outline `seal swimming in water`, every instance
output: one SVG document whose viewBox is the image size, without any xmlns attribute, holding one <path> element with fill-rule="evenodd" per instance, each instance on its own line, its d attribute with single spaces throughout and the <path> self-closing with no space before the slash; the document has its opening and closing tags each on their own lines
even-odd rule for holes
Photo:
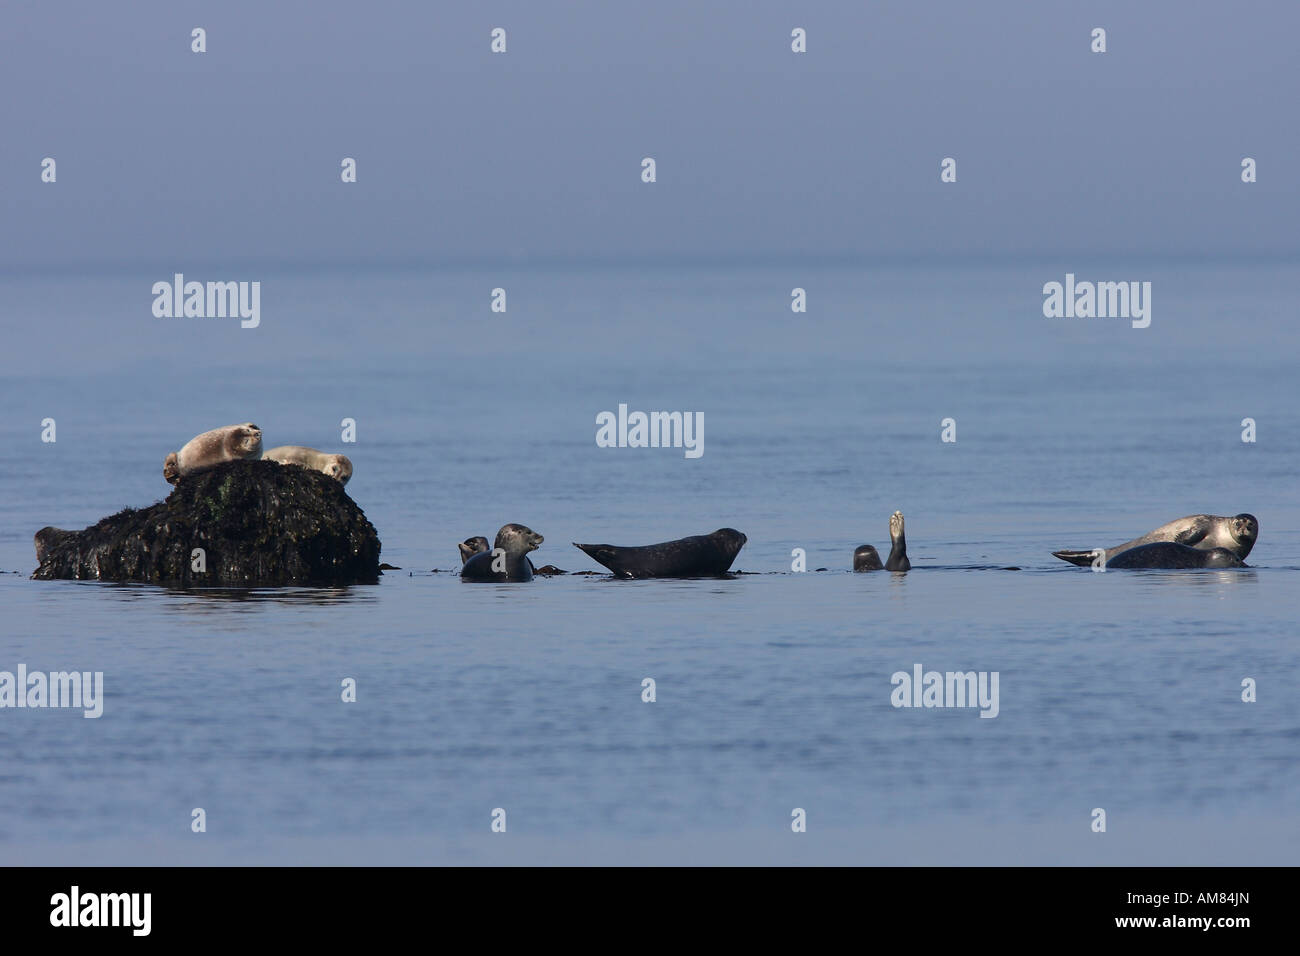
<svg viewBox="0 0 1300 956">
<path fill-rule="evenodd" d="M 1145 535 L 1120 545 L 1105 549 L 1105 564 L 1111 567 L 1116 557 L 1127 551 L 1144 545 L 1158 543 L 1173 543 L 1204 551 L 1221 548 L 1230 552 L 1243 562 L 1257 541 L 1259 529 L 1257 519 L 1252 515 L 1243 513 L 1230 517 L 1201 514 L 1182 517 L 1159 527 Z M 1089 567 L 1093 564 L 1098 549 L 1055 551 L 1053 555 L 1076 566 Z"/>
<path fill-rule="evenodd" d="M 324 453 L 305 446 L 286 445 L 277 447 L 263 453 L 262 458 L 284 464 L 293 464 L 321 472 L 336 479 L 345 486 L 353 474 L 353 467 L 350 459 L 341 454 Z"/>
<path fill-rule="evenodd" d="M 701 577 L 724 575 L 748 539 L 742 532 L 729 528 L 723 528 L 707 535 L 698 535 L 640 547 L 623 547 L 604 544 L 573 544 L 620 578 Z"/>
<path fill-rule="evenodd" d="M 474 554 L 488 552 L 492 549 L 485 536 L 473 536 L 458 544 L 462 567 Z M 549 565 L 540 573 L 533 563 L 527 558 L 529 565 L 534 573 L 559 574 L 566 573 Z"/>
<path fill-rule="evenodd" d="M 910 570 L 911 566 L 906 551 L 904 524 L 904 517 L 901 511 L 895 511 L 890 518 L 891 551 L 887 560 L 882 563 L 876 549 L 870 545 L 862 545 L 855 550 L 853 558 L 853 568 L 854 572 L 865 571 L 886 570 L 904 572 Z"/>
<path fill-rule="evenodd" d="M 262 454 L 262 431 L 253 423 L 247 422 L 210 430 L 193 438 L 177 452 L 170 453 L 166 456 L 163 472 L 165 480 L 174 485 L 183 477 L 215 466 L 224 462 L 239 459 L 259 459 Z"/>
<path fill-rule="evenodd" d="M 474 553 L 465 561 L 461 573 L 462 580 L 475 581 L 531 581 L 533 577 L 533 566 L 527 556 L 528 552 L 535 550 L 543 543 L 543 536 L 520 524 L 511 523 L 503 526 L 497 533 L 493 550 Z M 503 571 L 493 567 L 503 561 Z"/>
<path fill-rule="evenodd" d="M 1201 568 L 1228 568 L 1247 567 L 1236 554 L 1225 548 L 1200 549 L 1172 542 L 1155 542 L 1127 549 L 1106 564 L 1107 569 L 1178 569 Z"/>
</svg>

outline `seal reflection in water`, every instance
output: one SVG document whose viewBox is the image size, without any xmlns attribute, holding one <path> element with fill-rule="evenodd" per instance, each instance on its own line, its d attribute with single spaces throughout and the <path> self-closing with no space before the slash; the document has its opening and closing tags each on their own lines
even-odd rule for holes
<svg viewBox="0 0 1300 956">
<path fill-rule="evenodd" d="M 462 580 L 495 582 L 518 581 L 531 581 L 533 577 L 533 567 L 527 555 L 543 543 L 543 536 L 520 524 L 512 523 L 503 526 L 496 535 L 494 550 L 473 553 L 464 563 L 461 573 Z M 461 545 L 462 549 L 476 539 L 470 539 Z"/>
<path fill-rule="evenodd" d="M 226 426 L 205 432 L 192 439 L 177 452 L 169 453 L 165 459 L 163 472 L 165 480 L 174 485 L 182 477 L 211 468 L 224 462 L 239 459 L 260 459 L 262 454 L 262 432 L 254 423 L 246 422 L 241 424 Z"/>
<path fill-rule="evenodd" d="M 891 551 L 887 560 L 882 563 L 876 549 L 870 545 L 862 545 L 855 550 L 853 558 L 853 571 L 864 571 L 886 570 L 902 572 L 910 570 L 911 566 L 906 551 L 904 517 L 901 511 L 896 511 L 890 518 Z"/>
<path fill-rule="evenodd" d="M 724 528 L 707 535 L 693 536 L 646 546 L 624 547 L 602 544 L 573 544 L 620 578 L 671 578 L 720 576 L 728 571 L 747 539 L 743 533 L 731 528 Z"/>
<path fill-rule="evenodd" d="M 1160 543 L 1170 543 L 1201 551 L 1226 550 L 1243 563 L 1258 539 L 1259 527 L 1254 515 L 1243 513 L 1230 517 L 1199 514 L 1176 519 L 1138 538 L 1105 550 L 1106 567 L 1131 567 L 1135 565 L 1114 562 L 1123 554 L 1143 546 Z M 1141 560 L 1148 562 L 1164 560 L 1172 563 L 1158 565 L 1147 563 L 1145 567 L 1182 567 L 1235 566 L 1222 564 L 1212 565 L 1186 563 L 1192 559 L 1175 549 L 1145 552 Z M 1055 551 L 1053 555 L 1076 566 L 1091 567 L 1099 549 Z"/>
</svg>

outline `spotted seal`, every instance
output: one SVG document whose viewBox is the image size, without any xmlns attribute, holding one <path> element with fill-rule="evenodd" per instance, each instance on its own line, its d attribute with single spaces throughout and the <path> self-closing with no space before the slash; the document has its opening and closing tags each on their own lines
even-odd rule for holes
<svg viewBox="0 0 1300 956">
<path fill-rule="evenodd" d="M 262 455 L 262 434 L 259 427 L 250 422 L 226 426 L 202 433 L 189 441 L 177 452 L 170 453 L 166 456 L 163 472 L 165 480 L 174 485 L 182 477 L 202 471 L 227 461 L 239 459 L 259 459 Z"/>
<path fill-rule="evenodd" d="M 543 536 L 520 524 L 511 523 L 503 526 L 497 533 L 493 550 L 474 553 L 465 561 L 461 571 L 462 580 L 473 581 L 529 581 L 533 579 L 533 567 L 527 555 L 543 543 Z"/>
<path fill-rule="evenodd" d="M 1120 545 L 1104 550 L 1104 560 L 1107 567 L 1115 566 L 1115 559 L 1126 551 L 1148 544 L 1167 542 L 1205 551 L 1222 548 L 1230 552 L 1243 562 L 1257 541 L 1259 530 L 1257 519 L 1252 515 L 1244 513 L 1230 517 L 1201 514 L 1183 517 L 1167 523 L 1140 537 Z M 1065 550 L 1053 552 L 1054 556 L 1078 566 L 1087 567 L 1092 565 L 1099 549 Z"/>
<path fill-rule="evenodd" d="M 349 458 L 341 454 L 326 453 L 304 446 L 287 445 L 277 447 L 263 453 L 262 458 L 286 465 L 293 464 L 321 472 L 337 480 L 345 486 L 353 474 L 353 466 Z"/>
</svg>

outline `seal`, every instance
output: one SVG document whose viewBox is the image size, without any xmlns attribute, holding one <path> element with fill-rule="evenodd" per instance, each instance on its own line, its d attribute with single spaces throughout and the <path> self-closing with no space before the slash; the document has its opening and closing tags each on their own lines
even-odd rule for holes
<svg viewBox="0 0 1300 956">
<path fill-rule="evenodd" d="M 262 431 L 253 423 L 247 422 L 242 424 L 225 426 L 205 432 L 192 439 L 177 452 L 170 453 L 166 456 L 163 472 L 165 480 L 174 485 L 182 477 L 202 471 L 228 461 L 240 459 L 259 459 L 262 455 Z"/>
<path fill-rule="evenodd" d="M 875 547 L 870 545 L 861 545 L 855 551 L 853 557 L 853 570 L 857 572 L 882 570 L 884 566 Z"/>
<path fill-rule="evenodd" d="M 723 528 L 707 535 L 700 535 L 639 547 L 623 547 L 604 544 L 573 544 L 620 578 L 670 578 L 720 576 L 728 571 L 747 539 L 743 533 L 731 528 Z"/>
<path fill-rule="evenodd" d="M 1105 565 L 1107 569 L 1180 569 L 1203 568 L 1229 568 L 1248 567 L 1235 553 L 1225 548 L 1201 549 L 1171 542 L 1156 542 L 1133 547 L 1121 552 Z"/>
<path fill-rule="evenodd" d="M 1242 561 L 1248 556 L 1258 537 L 1259 529 L 1258 522 L 1253 515 L 1243 513 L 1230 517 L 1201 514 L 1183 517 L 1167 523 L 1140 537 L 1120 545 L 1105 549 L 1105 563 L 1107 567 L 1114 566 L 1115 558 L 1124 552 L 1144 545 L 1166 542 L 1206 551 L 1221 548 L 1230 552 Z M 1093 564 L 1098 549 L 1083 550 L 1065 550 L 1053 552 L 1054 556 L 1078 566 L 1089 567 Z"/>
<path fill-rule="evenodd" d="M 277 447 L 263 453 L 262 458 L 285 465 L 292 464 L 319 471 L 337 480 L 345 486 L 353 474 L 353 467 L 350 459 L 341 454 L 324 453 L 305 446 L 288 445 Z"/>
<path fill-rule="evenodd" d="M 876 549 L 870 545 L 862 545 L 855 550 L 853 558 L 853 568 L 854 572 L 884 570 L 903 572 L 910 570 L 911 565 L 906 553 L 904 517 L 901 511 L 895 511 L 890 518 L 891 551 L 886 561 L 882 563 Z"/>
<path fill-rule="evenodd" d="M 475 536 L 467 539 L 458 545 L 462 566 L 475 554 L 491 551 L 491 546 L 485 536 Z M 551 566 L 538 570 L 530 559 L 526 559 L 534 573 L 557 574 L 565 573 Z"/>
<path fill-rule="evenodd" d="M 493 550 L 475 553 L 464 563 L 461 573 L 462 580 L 499 582 L 510 581 L 529 581 L 533 579 L 533 567 L 526 554 L 537 549 L 543 542 L 543 536 L 520 524 L 511 523 L 503 526 L 497 533 Z"/>
<path fill-rule="evenodd" d="M 471 558 L 474 554 L 486 552 L 490 551 L 491 546 L 485 536 L 475 536 L 466 539 L 458 545 L 462 565 Z"/>
</svg>

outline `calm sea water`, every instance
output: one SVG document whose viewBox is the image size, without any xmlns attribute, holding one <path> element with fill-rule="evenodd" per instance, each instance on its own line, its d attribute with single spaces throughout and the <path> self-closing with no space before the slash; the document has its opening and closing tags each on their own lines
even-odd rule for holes
<svg viewBox="0 0 1300 956">
<path fill-rule="evenodd" d="M 1295 611 L 1299 564 L 1296 268 L 1067 263 L 1018 268 L 516 270 L 198 275 L 262 280 L 262 327 L 243 331 L 231 320 L 154 320 L 149 287 L 168 273 L 2 278 L 0 368 L 0 669 L 104 671 L 106 711 L 0 710 L 0 862 L 484 862 L 1297 863 L 1300 738 Z M 40 526 L 83 527 L 118 509 L 164 498 L 161 459 L 200 430 L 249 419 L 267 440 L 347 451 L 357 471 L 347 490 L 377 527 L 391 571 L 371 587 L 236 593 L 29 580 Z M 457 540 L 521 521 L 547 537 L 535 563 L 596 571 L 571 540 L 641 544 L 733 526 L 749 536 L 731 580 L 622 582 L 574 575 L 500 587 L 463 585 L 454 574 Z M 1245 571 L 1091 573 L 1052 559 L 1051 549 L 1116 544 L 1182 514 L 1257 514 L 1262 534 Z M 1153 281 L 1153 324 L 1139 331 L 1122 320 L 1045 320 L 1040 287 L 1070 271 L 1084 278 Z M 890 675 L 919 663 L 927 669 L 1000 672 L 1000 713 L 892 708 Z M 595 414 L 618 407 L 704 412 L 705 453 L 595 447 Z M 888 546 L 888 514 L 906 513 L 911 574 L 847 572 L 856 545 Z M 789 311 L 792 287 L 808 289 L 808 314 Z M 357 444 L 339 444 L 342 418 L 357 420 Z M 508 313 L 488 311 L 496 286 L 508 289 Z M 806 549 L 810 573 L 791 573 L 792 549 Z M 189 832 L 193 807 L 206 809 L 207 833 Z M 790 833 L 794 807 L 807 810 L 808 833 Z M 1090 832 L 1094 807 L 1107 809 L 1107 833 Z M 40 442 L 42 419 L 57 420 L 57 443 Z M 507 810 L 508 833 L 489 832 L 496 807 Z M 345 677 L 357 680 L 357 703 L 339 701 Z M 1258 682 L 1258 703 L 1240 701 L 1245 677 Z M 657 681 L 657 702 L 641 702 L 642 678 Z M 1258 442 L 1240 441 L 1245 417 L 1257 421 Z M 946 417 L 956 419 L 957 443 L 939 441 Z"/>
</svg>

